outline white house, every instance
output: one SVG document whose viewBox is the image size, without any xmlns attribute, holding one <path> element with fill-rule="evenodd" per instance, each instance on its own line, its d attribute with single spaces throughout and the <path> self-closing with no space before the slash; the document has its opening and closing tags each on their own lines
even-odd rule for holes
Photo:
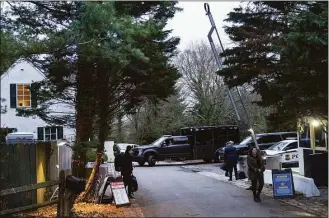
<svg viewBox="0 0 329 218">
<path fill-rule="evenodd" d="M 61 126 L 50 126 L 38 117 L 37 116 L 29 117 L 24 117 L 16 116 L 16 108 L 23 107 L 37 107 L 37 103 L 33 89 L 33 82 L 42 81 L 45 77 L 45 75 L 29 62 L 25 60 L 17 60 L 1 77 L 1 98 L 6 100 L 1 103 L 1 108 L 6 108 L 6 113 L 1 113 L 0 128 L 14 128 L 19 132 L 33 132 L 36 138 L 43 141 L 63 139 L 73 140 L 75 136 L 75 130 Z M 62 111 L 66 111 L 64 107 Z M 57 105 L 57 110 L 60 110 Z"/>
</svg>

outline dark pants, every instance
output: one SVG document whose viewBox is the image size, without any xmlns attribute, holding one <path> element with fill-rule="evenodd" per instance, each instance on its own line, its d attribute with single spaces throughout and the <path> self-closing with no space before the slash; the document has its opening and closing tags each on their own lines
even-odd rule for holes
<svg viewBox="0 0 329 218">
<path fill-rule="evenodd" d="M 234 162 L 232 163 L 228 163 L 228 171 L 230 179 L 231 180 L 232 180 L 233 168 L 234 170 L 234 174 L 236 179 L 238 179 L 237 164 L 238 163 Z"/>
<path fill-rule="evenodd" d="M 252 185 L 252 189 L 254 197 L 255 196 L 260 194 L 263 188 L 264 182 L 264 177 L 262 173 L 261 175 L 259 175 L 256 179 L 252 180 L 251 179 Z M 257 187 L 257 182 L 258 184 L 258 190 Z"/>
<path fill-rule="evenodd" d="M 123 175 L 123 181 L 126 188 L 128 185 L 128 194 L 130 197 L 133 192 L 132 189 L 132 177 L 129 173 L 129 175 Z"/>
</svg>

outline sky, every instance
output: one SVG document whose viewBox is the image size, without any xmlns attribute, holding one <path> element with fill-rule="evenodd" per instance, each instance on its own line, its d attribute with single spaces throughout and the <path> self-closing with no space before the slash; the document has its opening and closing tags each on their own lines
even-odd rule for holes
<svg viewBox="0 0 329 218">
<path fill-rule="evenodd" d="M 173 29 L 172 36 L 179 36 L 181 39 L 180 45 L 178 47 L 180 51 L 185 50 L 192 41 L 205 40 L 208 42 L 207 36 L 211 26 L 208 16 L 206 14 L 204 7 L 204 2 L 192 2 L 182 1 L 184 2 L 179 2 L 178 6 L 184 9 L 182 12 L 177 12 L 172 20 L 167 23 L 166 29 Z M 208 3 L 217 28 L 224 47 L 227 47 L 231 43 L 223 28 L 224 25 L 228 25 L 223 20 L 227 18 L 227 14 L 240 5 L 239 1 L 234 2 L 230 2 L 218 1 L 219 2 L 210 1 Z M 214 42 L 217 43 L 215 40 L 215 35 L 213 35 Z"/>
</svg>

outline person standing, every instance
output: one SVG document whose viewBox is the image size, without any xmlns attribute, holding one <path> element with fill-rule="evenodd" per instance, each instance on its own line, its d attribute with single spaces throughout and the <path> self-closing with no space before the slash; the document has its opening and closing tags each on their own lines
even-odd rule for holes
<svg viewBox="0 0 329 218">
<path fill-rule="evenodd" d="M 238 180 L 237 164 L 238 156 L 236 149 L 233 145 L 234 143 L 233 141 L 229 141 L 228 143 L 227 141 L 227 146 L 225 147 L 224 156 L 224 161 L 226 165 L 227 163 L 227 168 L 229 176 L 229 181 L 232 181 L 232 177 L 233 171 L 234 168 L 234 172 L 236 180 Z"/>
<path fill-rule="evenodd" d="M 132 163 L 133 159 L 130 153 L 132 149 L 132 147 L 131 146 L 127 146 L 127 147 L 124 154 L 122 158 L 122 162 L 121 173 L 125 187 L 129 186 L 128 187 L 128 196 L 129 198 L 133 198 L 132 193 L 133 195 L 132 186 L 132 179 L 133 165 Z"/>
<path fill-rule="evenodd" d="M 264 182 L 264 177 L 263 173 L 265 170 L 264 164 L 262 159 L 260 153 L 257 148 L 253 147 L 255 148 L 250 149 L 249 153 L 247 157 L 248 171 L 248 175 L 252 183 L 252 188 L 254 200 L 256 202 L 261 202 L 260 195 L 261 192 L 263 188 Z M 258 184 L 258 189 L 257 186 L 257 182 Z"/>
<path fill-rule="evenodd" d="M 228 177 L 229 177 L 229 171 L 227 165 L 227 164 L 224 160 L 225 167 L 224 165 L 225 169 L 225 176 Z M 229 146 L 230 145 L 230 141 L 226 143 L 224 150 L 224 155 L 225 153 L 225 148 Z"/>
<path fill-rule="evenodd" d="M 247 188 L 245 189 L 247 190 L 252 190 L 252 185 L 251 185 Z M 261 157 L 261 153 L 260 150 L 257 150 L 258 153 Z M 248 178 L 248 181 L 250 181 L 250 178 Z"/>
</svg>

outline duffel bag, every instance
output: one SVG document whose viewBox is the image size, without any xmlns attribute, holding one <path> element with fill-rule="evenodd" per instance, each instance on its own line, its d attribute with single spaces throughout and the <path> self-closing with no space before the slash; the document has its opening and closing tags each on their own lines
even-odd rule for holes
<svg viewBox="0 0 329 218">
<path fill-rule="evenodd" d="M 228 166 L 227 163 L 225 163 L 219 168 L 223 170 L 223 171 L 227 171 L 228 170 Z"/>
<path fill-rule="evenodd" d="M 136 192 L 138 189 L 138 183 L 136 178 L 133 174 L 132 176 L 132 186 L 133 192 Z"/>
</svg>

